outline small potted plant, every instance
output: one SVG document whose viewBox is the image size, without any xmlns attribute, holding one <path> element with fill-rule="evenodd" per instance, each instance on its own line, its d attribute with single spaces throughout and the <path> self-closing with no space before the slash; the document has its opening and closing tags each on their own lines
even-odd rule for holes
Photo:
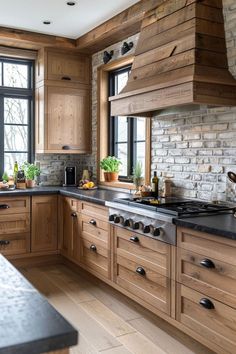
<svg viewBox="0 0 236 354">
<path fill-rule="evenodd" d="M 133 173 L 133 182 L 135 186 L 137 192 L 138 192 L 143 183 L 144 180 L 142 175 L 143 173 L 142 165 L 141 161 L 138 161 L 134 168 Z"/>
<path fill-rule="evenodd" d="M 100 161 L 100 166 L 103 171 L 104 169 L 104 178 L 106 182 L 109 182 L 118 181 L 119 170 L 120 166 L 122 163 L 119 159 L 114 156 L 109 156 Z"/>
<path fill-rule="evenodd" d="M 22 169 L 24 172 L 26 180 L 26 184 L 27 188 L 33 188 L 35 185 L 35 178 L 40 175 L 40 169 L 35 164 L 31 164 L 27 162 L 26 162 L 22 165 Z"/>
</svg>

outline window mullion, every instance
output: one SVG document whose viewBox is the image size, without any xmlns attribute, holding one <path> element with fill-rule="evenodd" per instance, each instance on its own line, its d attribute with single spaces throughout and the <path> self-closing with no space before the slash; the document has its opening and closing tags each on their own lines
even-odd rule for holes
<svg viewBox="0 0 236 354">
<path fill-rule="evenodd" d="M 4 171 L 4 98 L 1 94 L 0 97 L 0 176 L 1 178 Z"/>
</svg>

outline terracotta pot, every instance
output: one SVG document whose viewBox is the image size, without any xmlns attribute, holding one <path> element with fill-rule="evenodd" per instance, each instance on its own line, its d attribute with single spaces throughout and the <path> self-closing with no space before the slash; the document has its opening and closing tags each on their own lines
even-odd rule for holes
<svg viewBox="0 0 236 354">
<path fill-rule="evenodd" d="M 105 182 L 109 182 L 109 177 L 110 179 L 109 172 L 104 172 L 104 178 Z"/>
<path fill-rule="evenodd" d="M 26 180 L 26 186 L 27 188 L 31 188 L 35 187 L 35 180 Z"/>
<path fill-rule="evenodd" d="M 118 181 L 118 173 L 116 172 L 110 172 L 110 182 L 113 182 Z"/>
</svg>

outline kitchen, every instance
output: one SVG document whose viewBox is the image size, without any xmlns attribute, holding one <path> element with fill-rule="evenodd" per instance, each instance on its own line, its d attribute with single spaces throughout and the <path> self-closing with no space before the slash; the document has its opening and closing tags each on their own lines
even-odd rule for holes
<svg viewBox="0 0 236 354">
<path fill-rule="evenodd" d="M 7 146 L 0 142 L 1 176 L 6 171 L 9 190 L 0 190 L 1 266 L 4 270 L 0 286 L 5 302 L 21 294 L 29 304 L 27 294 L 32 294 L 32 301 L 24 312 L 23 305 L 19 312 L 26 317 L 21 321 L 18 308 L 13 304 L 9 313 L 3 316 L 2 326 L 15 317 L 15 326 L 11 325 L 0 342 L 0 353 L 39 353 L 48 352 L 75 353 L 188 353 L 235 353 L 235 252 L 236 222 L 233 209 L 236 202 L 235 177 L 235 102 L 235 5 L 233 0 L 176 1 L 170 0 L 120 1 L 119 6 L 111 5 L 109 16 L 107 5 L 101 0 L 100 19 L 93 19 L 92 27 L 78 31 L 77 16 L 84 5 L 83 0 L 53 5 L 68 14 L 63 24 L 52 13 L 39 19 L 40 28 L 28 23 L 22 13 L 22 4 L 13 11 L 5 3 L 1 16 L 0 44 L 1 78 L 0 99 L 1 141 L 15 132 L 13 126 L 27 132 L 20 145 Z M 24 189 L 24 179 L 30 171 L 29 165 L 24 166 L 25 176 L 13 172 L 15 160 L 21 166 L 26 158 L 40 169 L 40 176 L 36 176 L 37 187 Z M 119 181 L 107 181 L 106 159 L 110 154 L 123 160 L 119 168 Z M 27 84 L 17 84 L 17 72 L 13 75 L 15 82 L 6 84 L 7 72 L 12 64 L 27 68 Z M 17 105 L 21 99 L 28 102 L 22 124 L 14 120 L 18 113 L 8 114 L 11 100 Z M 159 196 L 166 195 L 166 200 L 147 199 L 151 192 L 149 186 L 156 170 L 159 181 Z M 35 310 L 33 299 L 42 307 L 42 320 Z M 10 191 L 11 174 L 19 189 Z M 97 5 L 93 3 L 83 10 L 93 13 Z M 65 168 L 68 183 L 79 187 L 65 186 Z M 48 298 L 49 303 L 40 295 L 38 291 Z M 6 294 L 6 288 L 15 290 Z M 42 328 L 38 333 L 33 328 Z M 136 194 L 141 198 L 133 200 Z"/>
</svg>

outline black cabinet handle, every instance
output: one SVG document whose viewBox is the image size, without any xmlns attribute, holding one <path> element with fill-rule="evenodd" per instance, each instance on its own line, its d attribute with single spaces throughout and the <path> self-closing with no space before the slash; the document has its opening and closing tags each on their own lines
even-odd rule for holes
<svg viewBox="0 0 236 354">
<path fill-rule="evenodd" d="M 73 212 L 72 214 L 71 212 L 71 216 L 76 218 L 77 217 L 77 213 Z"/>
<path fill-rule="evenodd" d="M 92 225 L 95 226 L 96 226 L 97 222 L 96 224 L 96 220 L 92 219 L 88 222 Z"/>
<path fill-rule="evenodd" d="M 5 246 L 10 244 L 10 241 L 8 240 L 0 240 L 0 245 L 3 246 L 4 245 Z"/>
<path fill-rule="evenodd" d="M 92 244 L 90 247 L 90 250 L 94 252 L 98 251 L 97 250 L 96 245 Z"/>
<path fill-rule="evenodd" d="M 146 272 L 144 269 L 145 268 L 139 267 L 137 267 L 136 272 L 137 273 L 142 276 L 145 276 Z"/>
<path fill-rule="evenodd" d="M 6 204 L 0 204 L 0 209 L 6 209 L 10 208 L 10 206 Z"/>
<path fill-rule="evenodd" d="M 201 265 L 206 268 L 211 269 L 215 268 L 215 265 L 213 261 L 209 259 L 204 259 L 200 262 L 200 266 Z"/>
<path fill-rule="evenodd" d="M 131 238 L 130 236 L 130 241 L 137 243 L 139 242 L 139 238 L 136 236 L 132 236 Z"/>
<path fill-rule="evenodd" d="M 64 76 L 60 78 L 62 79 L 60 80 L 64 80 L 71 81 L 71 78 L 68 76 Z"/>
<path fill-rule="evenodd" d="M 214 309 L 215 307 L 212 301 L 206 298 L 202 298 L 199 302 L 199 304 L 205 308 L 211 310 L 209 309 Z"/>
<path fill-rule="evenodd" d="M 75 146 L 75 147 L 68 145 L 64 145 L 63 147 L 62 145 L 62 150 L 76 150 L 79 148 Z"/>
</svg>

